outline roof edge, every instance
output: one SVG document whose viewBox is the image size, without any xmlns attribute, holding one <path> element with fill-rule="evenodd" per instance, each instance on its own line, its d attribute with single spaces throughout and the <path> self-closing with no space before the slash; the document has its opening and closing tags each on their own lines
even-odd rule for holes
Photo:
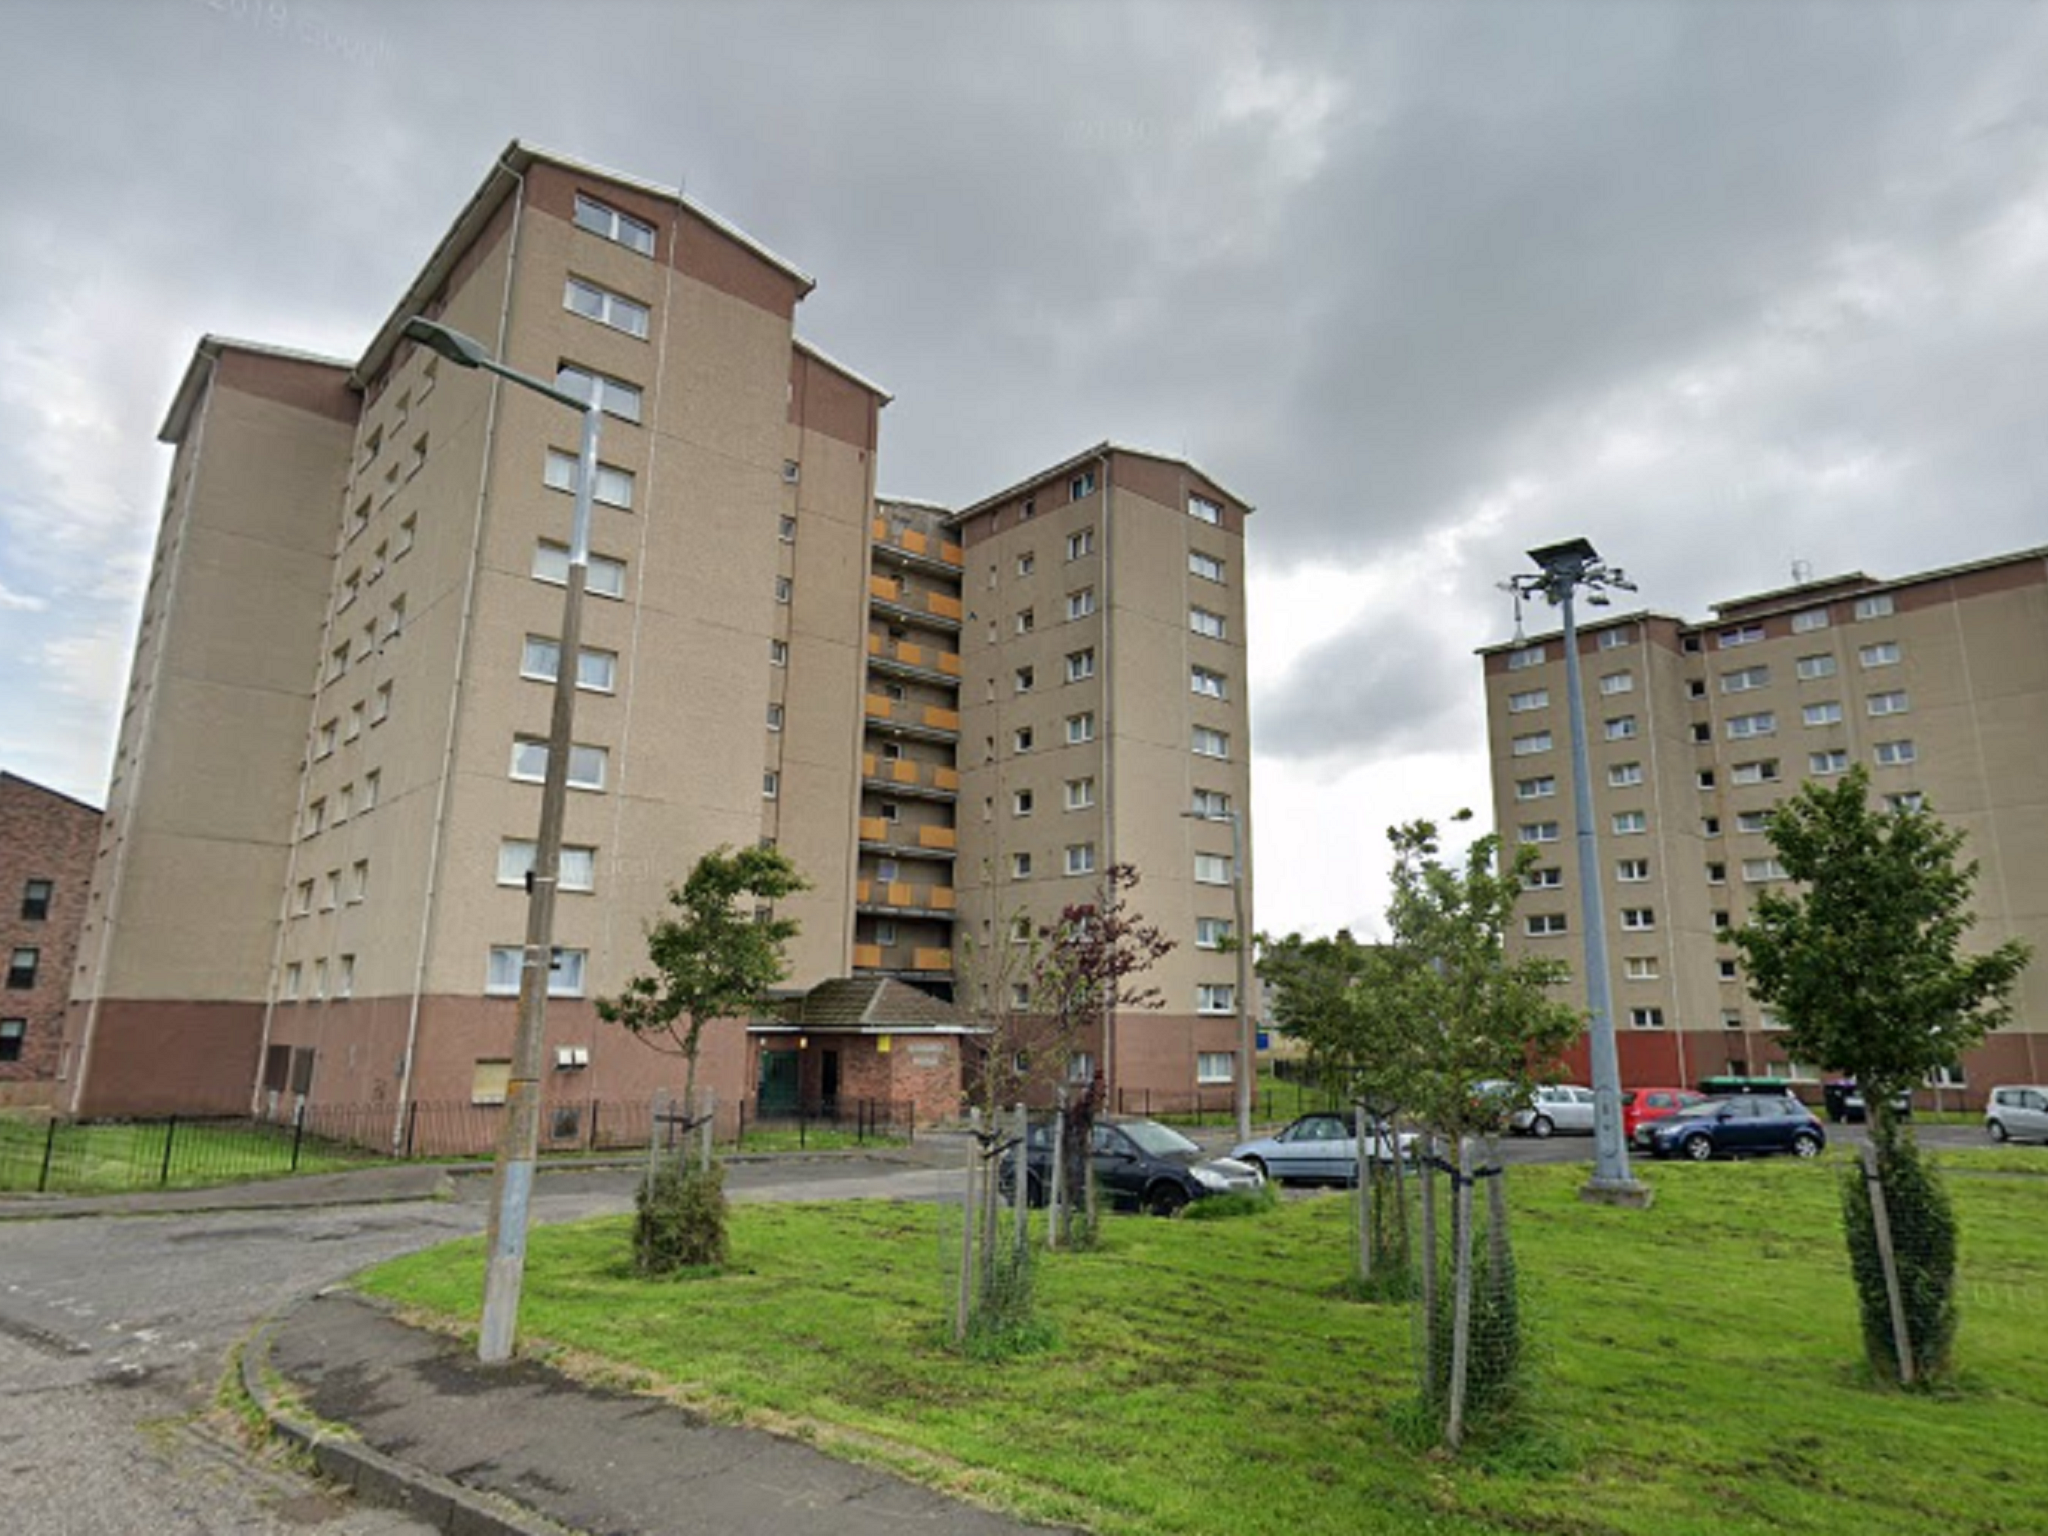
<svg viewBox="0 0 2048 1536">
<path fill-rule="evenodd" d="M 947 521 L 954 526 L 987 509 L 1014 496 L 1028 486 L 1057 476 L 1092 459 L 1122 454 L 1180 466 L 1208 483 L 1240 506 L 1247 515 L 1256 510 L 1255 505 L 1228 488 L 1222 481 L 1185 456 L 1164 453 L 1110 439 L 1106 439 L 1066 459 L 1028 474 L 1003 489 L 984 497 L 954 513 Z"/>
<path fill-rule="evenodd" d="M 882 405 L 890 404 L 895 397 L 891 392 L 801 337 L 792 336 L 793 348 L 846 378 L 877 397 Z"/>
<path fill-rule="evenodd" d="M 348 360 L 279 345 L 205 333 L 195 345 L 192 358 L 188 364 L 157 434 L 157 441 L 174 445 L 182 440 L 192 413 L 204 388 L 201 363 L 216 364 L 224 351 L 238 351 L 349 371 L 355 366 Z"/>
</svg>

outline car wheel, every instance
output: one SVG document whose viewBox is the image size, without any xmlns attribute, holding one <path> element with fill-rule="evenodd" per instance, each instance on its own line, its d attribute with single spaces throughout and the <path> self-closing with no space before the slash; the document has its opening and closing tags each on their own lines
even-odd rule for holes
<svg viewBox="0 0 2048 1536">
<path fill-rule="evenodd" d="M 1694 1133 L 1686 1138 L 1683 1144 L 1685 1155 L 1692 1160 L 1697 1162 L 1710 1160 L 1713 1155 L 1713 1144 L 1711 1138 L 1704 1133 Z"/>
<path fill-rule="evenodd" d="M 1548 1139 L 1553 1133 L 1555 1128 L 1554 1123 L 1548 1116 L 1539 1114 L 1532 1119 L 1529 1128 L 1529 1134 L 1538 1139 Z"/>
<path fill-rule="evenodd" d="M 1144 1203 L 1146 1212 L 1154 1216 L 1173 1217 L 1188 1203 L 1188 1194 L 1178 1185 L 1162 1181 L 1148 1189 Z"/>
<path fill-rule="evenodd" d="M 1261 1158 L 1252 1155 L 1241 1160 L 1264 1180 L 1268 1180 L 1272 1178 L 1267 1166 Z"/>
<path fill-rule="evenodd" d="M 2006 1142 L 2009 1138 L 2010 1133 L 2002 1121 L 1992 1120 L 1987 1123 L 1987 1131 L 1992 1141 L 2000 1143 Z"/>
<path fill-rule="evenodd" d="M 1792 1143 L 1792 1149 L 1795 1155 L 1803 1159 L 1810 1159 L 1819 1155 L 1822 1149 L 1820 1140 L 1809 1132 L 1796 1135 Z"/>
</svg>

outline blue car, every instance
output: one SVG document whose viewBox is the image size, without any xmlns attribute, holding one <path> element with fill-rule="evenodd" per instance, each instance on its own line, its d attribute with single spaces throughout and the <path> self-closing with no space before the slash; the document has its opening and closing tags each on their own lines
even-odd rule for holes
<svg viewBox="0 0 2048 1536">
<path fill-rule="evenodd" d="M 1646 1130 L 1649 1150 L 1658 1158 L 1682 1157 L 1695 1161 L 1707 1161 L 1717 1156 L 1738 1157 L 1787 1153 L 1803 1158 L 1817 1157 L 1826 1145 L 1825 1127 L 1803 1104 L 1788 1095 L 1747 1094 L 1705 1100 L 1639 1129 L 1639 1136 Z"/>
</svg>

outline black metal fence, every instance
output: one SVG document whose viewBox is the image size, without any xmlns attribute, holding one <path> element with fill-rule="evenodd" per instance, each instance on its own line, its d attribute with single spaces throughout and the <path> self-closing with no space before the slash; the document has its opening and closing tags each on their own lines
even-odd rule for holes
<svg viewBox="0 0 2048 1536">
<path fill-rule="evenodd" d="M 1159 1120 L 1164 1123 L 1222 1124 L 1234 1121 L 1236 1110 L 1236 1089 L 1225 1085 L 1209 1089 L 1173 1090 L 1142 1088 L 1116 1090 L 1114 1112 Z M 1291 1087 L 1283 1092 L 1270 1087 L 1255 1091 L 1252 1097 L 1252 1119 L 1259 1123 L 1269 1123 L 1310 1111 L 1343 1107 L 1338 1094 Z"/>
<path fill-rule="evenodd" d="M 275 1123 L 236 1117 L 176 1116 L 152 1120 L 94 1121 L 14 1118 L 0 1119 L 0 1191 L 118 1192 L 152 1188 L 190 1187 L 305 1171 L 331 1171 L 367 1160 L 372 1155 L 362 1148 L 329 1142 L 297 1120 Z"/>
</svg>

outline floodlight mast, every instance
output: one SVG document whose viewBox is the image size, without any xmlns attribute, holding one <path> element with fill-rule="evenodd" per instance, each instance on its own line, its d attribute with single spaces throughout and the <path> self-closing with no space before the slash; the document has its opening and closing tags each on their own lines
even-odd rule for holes
<svg viewBox="0 0 2048 1536">
<path fill-rule="evenodd" d="M 1604 565 L 1588 540 L 1579 538 L 1529 551 L 1540 573 L 1513 576 L 1507 584 L 1517 597 L 1539 593 L 1562 611 L 1577 857 L 1595 1111 L 1595 1170 L 1581 1192 L 1584 1199 L 1613 1204 L 1648 1205 L 1651 1191 L 1632 1176 L 1623 1128 L 1620 1077 L 1612 1007 L 1596 829 L 1593 818 L 1588 748 L 1573 597 L 1578 588 L 1586 588 L 1591 603 L 1606 605 L 1605 589 L 1637 590 L 1621 568 Z"/>
</svg>

